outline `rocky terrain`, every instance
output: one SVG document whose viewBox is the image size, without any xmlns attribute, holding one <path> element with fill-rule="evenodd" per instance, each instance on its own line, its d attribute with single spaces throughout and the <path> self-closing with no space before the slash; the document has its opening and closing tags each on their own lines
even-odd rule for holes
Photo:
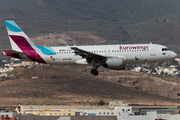
<svg viewBox="0 0 180 120">
<path fill-rule="evenodd" d="M 31 38 L 33 42 L 34 42 L 39 45 L 44 46 L 57 46 L 72 45 L 76 44 L 77 45 L 85 45 L 105 43 L 106 41 L 106 40 L 97 36 L 93 35 L 89 32 L 75 31 L 77 32 L 70 31 L 68 32 L 64 32 L 60 34 L 54 34 L 44 35 L 36 37 Z"/>
<path fill-rule="evenodd" d="M 144 73 L 135 72 L 129 71 L 116 71 L 104 69 L 100 68 L 100 74 L 96 77 L 90 74 L 90 67 L 82 67 L 74 66 L 72 67 L 68 66 L 64 67 L 54 66 L 50 66 L 40 67 L 36 66 L 30 69 L 26 68 L 20 68 L 13 71 L 8 74 L 16 76 L 12 78 L 6 79 L 1 79 L 0 86 L 0 106 L 11 107 L 13 108 L 19 104 L 40 104 L 38 105 L 49 104 L 51 105 L 56 104 L 64 104 L 71 105 L 76 104 L 93 105 L 97 105 L 98 101 L 102 100 L 107 103 L 112 100 L 117 99 L 123 100 L 124 102 L 129 104 L 148 105 L 180 105 L 179 97 L 180 89 L 179 90 L 180 81 L 179 83 L 180 78 L 167 76 L 156 75 L 152 75 Z M 32 79 L 32 76 L 38 76 L 38 79 Z"/>
<path fill-rule="evenodd" d="M 53 0 L 39 0 L 37 1 L 27 0 L 23 2 L 20 0 L 0 0 L 0 7 L 1 12 L 0 17 L 0 33 L 1 39 L 0 50 L 6 49 L 10 49 L 10 44 L 7 35 L 6 29 L 4 24 L 4 20 L 14 20 L 23 30 L 28 36 L 33 37 L 32 39 L 37 45 L 44 46 L 72 45 L 115 44 L 147 43 L 151 42 L 166 45 L 171 49 L 179 53 L 180 48 L 179 45 L 179 34 L 180 28 L 178 19 L 179 19 L 179 9 L 177 9 L 180 4 L 179 0 L 160 2 L 162 1 L 144 1 L 120 0 L 107 1 L 97 0 L 96 3 L 88 0 Z M 116 99 L 120 99 L 129 104 L 152 105 L 180 105 L 180 82 L 180 78 L 176 77 L 158 75 L 154 75 L 129 71 L 116 71 L 100 68 L 100 74 L 96 77 L 90 74 L 90 67 L 71 66 L 65 66 L 61 67 L 57 66 L 50 66 L 40 67 L 36 66 L 30 69 L 26 68 L 16 69 L 8 74 L 13 77 L 0 79 L 0 106 L 13 108 L 19 104 L 76 104 L 97 105 L 100 99 L 106 102 Z M 32 79 L 32 76 L 38 77 L 38 79 Z M 5 56 L 0 56 L 1 58 Z"/>
</svg>

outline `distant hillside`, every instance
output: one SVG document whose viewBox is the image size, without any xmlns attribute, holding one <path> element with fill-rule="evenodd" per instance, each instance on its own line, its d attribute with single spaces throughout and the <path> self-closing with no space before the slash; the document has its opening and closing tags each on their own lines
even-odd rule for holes
<svg viewBox="0 0 180 120">
<path fill-rule="evenodd" d="M 36 104 L 42 105 L 47 104 L 51 105 L 56 104 L 64 104 L 71 105 L 75 104 L 88 105 L 96 105 L 101 100 L 107 103 L 115 99 L 119 99 L 129 104 L 150 105 L 180 105 L 179 96 L 180 98 L 179 91 L 180 91 L 179 86 L 180 85 L 179 78 L 169 77 L 170 76 L 152 75 L 148 74 L 129 71 L 116 71 L 104 69 L 99 68 L 100 73 L 97 77 L 90 74 L 89 68 L 76 66 L 72 67 L 67 66 L 65 67 L 53 66 L 49 66 L 41 67 L 35 66 L 30 69 L 24 68 L 20 68 L 13 71 L 9 74 L 14 77 L 7 79 L 1 78 L 0 81 L 1 88 L 0 89 L 0 106 L 16 106 L 20 104 Z M 39 77 L 36 79 L 31 79 L 33 75 Z"/>
<path fill-rule="evenodd" d="M 102 44 L 106 42 L 107 41 L 97 36 L 95 36 L 88 32 L 74 31 L 76 32 L 70 31 L 68 32 L 64 32 L 60 34 L 55 34 L 43 35 L 36 37 L 31 38 L 34 43 L 38 45 L 45 46 L 60 46 L 69 45 L 73 46 L 74 44 L 77 45 L 83 45 Z"/>
<path fill-rule="evenodd" d="M 0 50 L 10 47 L 6 31 L 5 29 L 4 20 L 11 19 L 15 20 L 20 27 L 29 35 L 27 36 L 33 37 L 51 33 L 61 33 L 69 31 L 87 31 L 94 35 L 98 36 L 107 41 L 102 44 L 127 43 L 148 43 L 150 42 L 163 44 L 167 45 L 171 48 L 177 52 L 179 52 L 179 42 L 176 37 L 171 37 L 171 32 L 178 34 L 178 32 L 174 32 L 179 24 L 180 2 L 179 0 L 168 1 L 146 0 L 97 0 L 95 1 L 83 0 L 21 0 L 0 0 L 0 12 L 1 10 L 0 19 L 0 33 L 1 39 Z"/>
</svg>

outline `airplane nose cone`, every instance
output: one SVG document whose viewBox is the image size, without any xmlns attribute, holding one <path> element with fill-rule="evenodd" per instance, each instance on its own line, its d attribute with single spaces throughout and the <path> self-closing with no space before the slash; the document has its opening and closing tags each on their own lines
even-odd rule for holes
<svg viewBox="0 0 180 120">
<path fill-rule="evenodd" d="M 175 57 L 176 59 L 177 55 L 174 51 L 173 54 L 171 55 L 174 59 Z"/>
</svg>

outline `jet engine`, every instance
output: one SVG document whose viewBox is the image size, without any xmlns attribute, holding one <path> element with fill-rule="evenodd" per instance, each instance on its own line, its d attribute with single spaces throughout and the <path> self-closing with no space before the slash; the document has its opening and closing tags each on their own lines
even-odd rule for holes
<svg viewBox="0 0 180 120">
<path fill-rule="evenodd" d="M 102 66 L 105 67 L 115 70 L 125 70 L 126 68 L 126 64 L 122 63 L 124 62 L 124 59 L 123 58 L 115 57 L 110 57 L 109 59 L 108 57 L 105 63 L 106 64 Z"/>
</svg>

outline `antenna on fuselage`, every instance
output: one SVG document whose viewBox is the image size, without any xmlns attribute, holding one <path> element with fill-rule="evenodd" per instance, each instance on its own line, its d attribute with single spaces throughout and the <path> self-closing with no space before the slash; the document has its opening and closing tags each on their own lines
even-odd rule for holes
<svg viewBox="0 0 180 120">
<path fill-rule="evenodd" d="M 69 45 L 66 45 L 68 49 L 70 49 Z"/>
</svg>

